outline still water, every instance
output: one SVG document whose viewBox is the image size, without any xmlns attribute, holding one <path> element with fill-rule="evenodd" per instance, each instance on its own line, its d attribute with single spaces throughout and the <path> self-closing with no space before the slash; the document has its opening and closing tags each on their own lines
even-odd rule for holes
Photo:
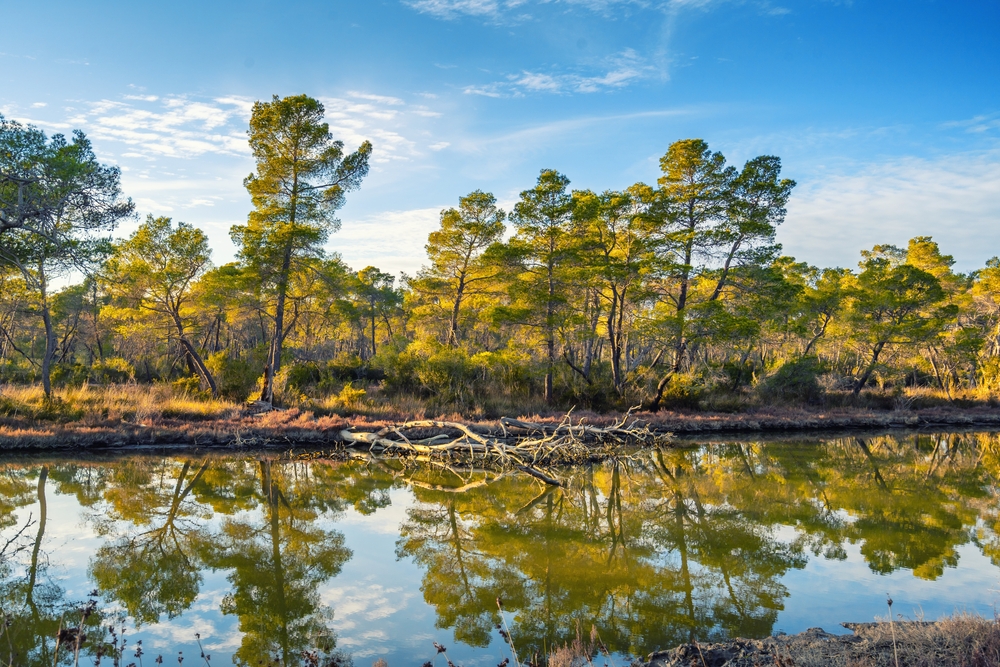
<svg viewBox="0 0 1000 667">
<path fill-rule="evenodd" d="M 797 632 L 816 625 L 835 631 L 842 620 L 865 621 L 886 613 L 886 593 L 895 600 L 894 613 L 932 618 L 961 609 L 989 614 L 1000 597 L 1000 435 L 993 433 L 952 433 L 769 442 L 742 441 L 638 452 L 627 460 L 560 470 L 567 488 L 550 487 L 527 475 L 497 475 L 421 464 L 287 460 L 267 454 L 0 459 L 0 604 L 10 620 L 8 633 L 20 664 L 51 665 L 56 630 L 78 622 L 80 605 L 93 595 L 99 606 L 86 625 L 126 627 L 127 664 L 139 638 L 149 666 L 159 653 L 170 666 L 182 651 L 186 667 L 201 665 L 196 632 L 212 665 L 302 664 L 302 650 L 335 646 L 361 667 L 383 657 L 390 666 L 418 665 L 435 657 L 435 640 L 461 665 L 495 665 L 509 653 L 495 627 L 501 596 L 520 657 L 551 648 L 593 628 L 620 659 L 688 641 Z M 8 660 L 7 637 L 0 638 L 0 660 Z"/>
</svg>

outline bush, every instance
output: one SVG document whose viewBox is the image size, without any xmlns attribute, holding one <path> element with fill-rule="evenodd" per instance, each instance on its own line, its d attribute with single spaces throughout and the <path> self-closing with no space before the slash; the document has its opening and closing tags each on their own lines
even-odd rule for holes
<svg viewBox="0 0 1000 667">
<path fill-rule="evenodd" d="M 786 361 L 777 370 L 763 381 L 759 387 L 759 393 L 766 398 L 794 402 L 801 402 L 814 403 L 820 400 L 823 394 L 819 381 L 819 376 L 826 371 L 818 358 L 813 356 L 807 356 L 802 358 Z"/>
<path fill-rule="evenodd" d="M 186 394 L 195 396 L 206 393 L 201 391 L 201 379 L 196 376 L 188 376 L 177 379 L 170 384 L 178 393 Z"/>
<path fill-rule="evenodd" d="M 337 401 L 343 406 L 351 408 L 357 408 L 364 404 L 367 393 L 365 389 L 361 388 L 354 388 L 351 383 L 346 383 L 337 396 Z"/>
<path fill-rule="evenodd" d="M 996 395 L 1000 394 L 1000 358 L 996 357 L 991 357 L 980 365 L 977 372 L 977 378 L 980 390 L 985 393 L 992 395 Z"/>
<path fill-rule="evenodd" d="M 234 400 L 241 401 L 246 399 L 257 384 L 260 377 L 262 365 L 245 358 L 233 359 L 225 352 L 220 351 L 209 356 L 206 361 L 206 365 L 215 378 L 221 396 Z"/>
<path fill-rule="evenodd" d="M 53 365 L 51 375 L 51 381 L 54 386 L 78 386 L 89 380 L 91 376 L 91 369 L 80 363 L 62 363 Z"/>
<path fill-rule="evenodd" d="M 476 377 L 476 368 L 467 355 L 463 350 L 440 347 L 416 366 L 416 376 L 422 387 L 445 403 L 456 402 L 462 403 L 473 394 L 473 384 Z"/>
<path fill-rule="evenodd" d="M 282 368 L 285 378 L 285 383 L 288 388 L 294 390 L 301 392 L 310 387 L 313 387 L 319 384 L 322 378 L 321 370 L 318 364 L 314 362 L 296 362 Z"/>
<path fill-rule="evenodd" d="M 469 361 L 475 369 L 478 375 L 478 380 L 483 384 L 479 392 L 489 392 L 502 393 L 509 396 L 526 396 L 530 393 L 532 376 L 531 359 L 530 355 L 522 350 L 508 348 L 491 352 L 480 352 L 471 357 Z"/>
<path fill-rule="evenodd" d="M 673 408 L 687 408 L 698 409 L 706 391 L 706 379 L 699 373 L 677 373 L 671 377 L 661 399 L 661 406 L 668 409 Z"/>
<path fill-rule="evenodd" d="M 108 357 L 94 363 L 90 370 L 90 376 L 93 381 L 102 385 L 123 383 L 134 379 L 135 371 L 131 363 L 126 360 L 119 357 Z"/>
</svg>

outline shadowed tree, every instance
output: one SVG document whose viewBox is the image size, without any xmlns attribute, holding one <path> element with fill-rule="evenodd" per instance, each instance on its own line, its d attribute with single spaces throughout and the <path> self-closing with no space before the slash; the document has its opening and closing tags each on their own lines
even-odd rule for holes
<svg viewBox="0 0 1000 667">
<path fill-rule="evenodd" d="M 280 369 L 282 346 L 293 325 L 284 320 L 291 272 L 299 259 L 322 255 L 322 246 L 339 225 L 335 213 L 345 202 L 346 193 L 358 187 L 367 173 L 372 146 L 366 141 L 353 153 L 345 155 L 343 142 L 332 138 L 327 123 L 322 122 L 325 110 L 320 102 L 304 94 L 254 104 L 248 132 L 250 147 L 256 163 L 256 171 L 243 181 L 254 205 L 246 224 L 233 226 L 231 235 L 241 258 L 259 279 L 260 288 L 274 301 L 271 307 L 272 329 L 260 400 L 269 403 L 273 402 L 273 380 Z"/>
<path fill-rule="evenodd" d="M 40 369 L 43 388 L 47 397 L 51 397 L 51 367 L 56 351 L 56 336 L 52 318 L 51 281 L 74 270 L 88 271 L 106 250 L 107 240 L 95 235 L 110 231 L 122 220 L 131 216 L 134 209 L 132 202 L 121 198 L 119 168 L 100 165 L 86 136 L 81 131 L 75 131 L 71 142 L 59 133 L 48 139 L 41 130 L 6 120 L 0 115 L 0 265 L 16 266 L 35 295 L 37 311 L 43 321 L 45 340 Z"/>
<path fill-rule="evenodd" d="M 190 327 L 186 311 L 192 299 L 192 288 L 196 280 L 210 268 L 210 251 L 207 238 L 201 230 L 182 222 L 173 225 L 170 218 L 150 216 L 128 239 L 116 244 L 112 255 L 105 265 L 105 282 L 110 293 L 122 298 L 130 307 L 163 316 L 175 330 L 179 340 L 205 386 L 209 388 L 214 397 L 218 395 L 218 384 L 188 334 Z"/>
<path fill-rule="evenodd" d="M 422 270 L 412 285 L 416 291 L 427 297 L 436 298 L 440 307 L 447 310 L 447 331 L 444 337 L 448 345 L 457 346 L 462 338 L 461 328 L 463 308 L 468 298 L 491 287 L 490 282 L 496 279 L 497 271 L 483 265 L 482 256 L 489 247 L 501 240 L 504 230 L 505 212 L 496 206 L 496 199 L 492 194 L 477 190 L 459 199 L 459 207 L 442 210 L 440 217 L 440 228 L 429 234 L 426 248 L 430 266 Z"/>
<path fill-rule="evenodd" d="M 361 306 L 361 315 L 367 319 L 369 323 L 371 350 L 372 358 L 377 354 L 376 330 L 377 321 L 381 318 L 385 322 L 387 330 L 387 336 L 391 339 L 392 335 L 391 322 L 390 318 L 392 311 L 402 303 L 402 295 L 394 287 L 395 279 L 392 274 L 386 273 L 373 266 L 369 266 L 357 273 L 357 293 Z"/>
<path fill-rule="evenodd" d="M 869 381 L 886 346 L 919 344 L 939 332 L 948 320 L 956 315 L 957 307 L 953 305 L 938 306 L 946 297 L 937 277 L 903 261 L 905 254 L 897 248 L 883 245 L 862 253 L 861 271 L 849 292 L 849 319 L 854 326 L 852 336 L 866 352 L 867 361 L 854 385 L 853 393 L 856 397 Z"/>
<path fill-rule="evenodd" d="M 573 199 L 568 191 L 569 179 L 555 170 L 542 170 L 534 188 L 523 191 L 511 217 L 516 232 L 509 245 L 520 260 L 520 267 L 523 272 L 514 285 L 518 299 L 524 306 L 525 321 L 541 329 L 545 353 L 544 399 L 551 403 L 553 399 L 553 373 L 556 357 L 556 333 L 559 327 L 559 317 L 565 307 L 566 271 L 577 245 L 572 233 Z"/>
</svg>

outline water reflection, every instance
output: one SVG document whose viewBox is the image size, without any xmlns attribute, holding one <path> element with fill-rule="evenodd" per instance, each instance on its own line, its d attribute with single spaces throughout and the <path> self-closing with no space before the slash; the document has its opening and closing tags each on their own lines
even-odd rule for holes
<svg viewBox="0 0 1000 667">
<path fill-rule="evenodd" d="M 390 506 L 393 488 L 413 495 L 398 532 L 396 555 L 418 565 L 423 599 L 434 611 L 437 626 L 468 647 L 488 647 L 495 638 L 497 596 L 514 615 L 519 646 L 540 652 L 594 626 L 611 649 L 634 656 L 690 639 L 769 635 L 790 594 L 785 576 L 816 558 L 844 560 L 854 544 L 871 572 L 886 574 L 901 570 L 930 581 L 959 564 L 959 548 L 969 544 L 999 565 L 997 478 L 1000 467 L 1000 442 L 995 434 L 935 434 L 904 437 L 853 437 L 820 442 L 734 443 L 649 451 L 606 464 L 564 471 L 567 488 L 546 487 L 531 477 L 384 462 L 289 461 L 267 456 L 166 458 L 139 456 L 108 460 L 7 462 L 0 469 L 0 548 L 6 543 L 0 564 L 0 605 L 12 616 L 11 639 L 24 664 L 52 664 L 53 639 L 61 619 L 82 601 L 70 599 L 50 571 L 64 556 L 49 547 L 50 496 L 71 497 L 101 544 L 89 558 L 86 574 L 107 609 L 119 609 L 139 628 L 177 618 L 192 609 L 210 572 L 224 575 L 229 587 L 214 613 L 236 618 L 240 636 L 231 656 L 238 665 L 297 664 L 304 650 L 333 650 L 333 614 L 321 595 L 353 555 L 340 525 L 347 513 L 373 515 Z M 87 620 L 94 627 L 108 620 L 98 614 Z"/>
</svg>

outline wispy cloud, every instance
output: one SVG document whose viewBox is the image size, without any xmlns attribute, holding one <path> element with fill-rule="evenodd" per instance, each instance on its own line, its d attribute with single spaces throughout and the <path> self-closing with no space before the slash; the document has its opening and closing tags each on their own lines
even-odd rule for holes
<svg viewBox="0 0 1000 667">
<path fill-rule="evenodd" d="M 93 140 L 120 142 L 129 148 L 125 151 L 131 156 L 153 159 L 159 157 L 192 158 L 209 153 L 237 155 L 249 153 L 245 133 L 249 105 L 248 101 L 225 98 L 201 100 L 180 96 L 160 97 L 153 95 L 124 95 L 122 101 L 105 99 L 94 102 L 75 102 L 65 123 L 85 129 Z M 43 126 L 53 124 L 42 122 Z"/>
<path fill-rule="evenodd" d="M 581 7 L 594 12 L 606 14 L 613 9 L 619 9 L 624 6 L 647 7 L 656 7 L 673 4 L 684 5 L 698 5 L 707 4 L 710 0 L 634 0 L 402 0 L 404 4 L 420 12 L 442 19 L 451 20 L 465 16 L 476 17 L 492 22 L 503 23 L 529 20 L 534 17 L 528 11 L 533 6 L 556 4 Z"/>
<path fill-rule="evenodd" d="M 359 99 L 363 99 L 381 104 L 396 106 L 404 105 L 405 103 L 402 99 L 395 97 L 352 91 L 348 91 L 348 96 Z"/>
<path fill-rule="evenodd" d="M 969 132 L 976 133 L 983 133 L 1000 129 L 1000 113 L 994 113 L 992 114 L 978 115 L 968 119 L 946 122 L 941 125 L 946 128 L 953 128 L 964 129 Z"/>
<path fill-rule="evenodd" d="M 527 0 L 404 0 L 404 4 L 420 12 L 444 19 L 453 19 L 462 16 L 471 16 L 497 19 L 511 10 L 526 4 Z"/>
<path fill-rule="evenodd" d="M 401 0 L 404 4 L 419 12 L 441 19 L 452 20 L 465 16 L 479 18 L 489 22 L 500 23 L 518 22 L 532 19 L 531 8 L 546 5 L 561 5 L 581 8 L 604 15 L 630 7 L 641 9 L 669 10 L 683 8 L 696 8 L 719 3 L 725 0 Z M 759 3 L 765 12 L 776 13 L 785 13 L 789 11 L 779 7 L 773 7 L 765 0 Z"/>
<path fill-rule="evenodd" d="M 591 74 L 526 71 L 508 75 L 504 80 L 492 82 L 487 84 L 466 86 L 463 90 L 466 94 L 494 97 L 515 97 L 535 93 L 561 94 L 580 93 L 594 93 L 622 88 L 641 79 L 656 75 L 659 71 L 632 49 L 626 49 L 606 59 Z"/>
</svg>

